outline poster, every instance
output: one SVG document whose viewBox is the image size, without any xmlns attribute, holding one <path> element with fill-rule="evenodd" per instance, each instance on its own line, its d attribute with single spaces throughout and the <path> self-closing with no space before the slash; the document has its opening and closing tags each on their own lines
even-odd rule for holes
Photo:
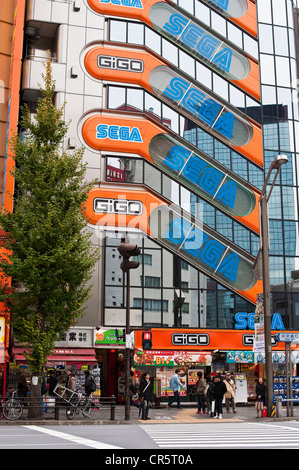
<svg viewBox="0 0 299 470">
<path fill-rule="evenodd" d="M 264 353 L 265 349 L 265 343 L 264 320 L 264 307 L 263 294 L 258 294 L 257 297 L 257 301 L 256 305 L 254 321 L 255 331 L 253 345 L 253 350 L 256 354 L 257 353 L 259 352 Z"/>
</svg>

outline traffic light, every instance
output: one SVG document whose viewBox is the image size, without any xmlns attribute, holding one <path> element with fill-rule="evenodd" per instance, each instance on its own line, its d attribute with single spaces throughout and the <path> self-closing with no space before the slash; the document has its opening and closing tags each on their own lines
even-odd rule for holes
<svg viewBox="0 0 299 470">
<path fill-rule="evenodd" d="M 148 331 L 142 333 L 142 349 L 145 350 L 150 350 L 152 347 L 152 333 Z"/>
<path fill-rule="evenodd" d="M 123 261 L 120 266 L 123 272 L 126 272 L 130 270 L 130 269 L 134 269 L 138 268 L 140 263 L 136 261 L 129 261 L 130 256 L 138 256 L 140 253 L 140 249 L 137 245 L 133 245 L 122 242 L 118 247 L 119 254 L 120 253 L 123 257 Z"/>
</svg>

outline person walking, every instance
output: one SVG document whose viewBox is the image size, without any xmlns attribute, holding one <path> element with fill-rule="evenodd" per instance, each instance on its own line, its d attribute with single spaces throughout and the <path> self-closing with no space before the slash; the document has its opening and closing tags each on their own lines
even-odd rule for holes
<svg viewBox="0 0 299 470">
<path fill-rule="evenodd" d="M 196 414 L 201 414 L 201 411 L 204 415 L 206 414 L 205 407 L 205 399 L 206 399 L 205 395 L 206 389 L 206 381 L 202 376 L 202 372 L 198 372 L 197 375 L 198 379 L 196 383 L 196 390 L 198 405 L 198 409 Z"/>
<path fill-rule="evenodd" d="M 226 387 L 224 383 L 221 378 L 221 377 L 220 373 L 215 377 L 214 381 L 215 387 L 215 414 L 214 418 L 217 418 L 222 419 L 223 411 L 223 407 L 222 403 L 224 395 L 226 391 Z"/>
<path fill-rule="evenodd" d="M 230 403 L 234 413 L 237 413 L 236 409 L 235 398 L 235 388 L 236 390 L 235 384 L 232 378 L 230 373 L 226 373 L 226 380 L 225 378 L 224 383 L 226 387 L 226 391 L 224 397 L 225 398 L 226 410 L 227 413 L 230 413 Z"/>
<path fill-rule="evenodd" d="M 133 400 L 133 396 L 134 396 L 137 394 L 138 390 L 134 376 L 134 371 L 132 370 L 130 370 L 129 387 L 130 405 L 137 407 L 139 410 L 139 405 Z"/>
<path fill-rule="evenodd" d="M 182 388 L 182 385 L 178 374 L 180 373 L 180 369 L 176 369 L 174 374 L 173 375 L 170 380 L 170 387 L 174 393 L 174 394 L 170 399 L 167 405 L 167 407 L 169 410 L 171 406 L 176 400 L 177 404 L 177 409 L 182 409 L 180 402 L 179 390 Z"/>
<path fill-rule="evenodd" d="M 255 404 L 257 415 L 256 417 L 259 418 L 259 412 L 261 412 L 261 418 L 263 415 L 263 411 L 266 400 L 266 387 L 264 384 L 263 378 L 259 378 L 258 382 L 256 386 L 256 404 Z"/>
<path fill-rule="evenodd" d="M 152 383 L 150 379 L 150 374 L 146 373 L 140 383 L 140 396 L 142 415 L 142 420 L 146 420 L 150 419 L 148 415 L 149 411 L 149 403 L 152 401 L 153 387 Z"/>
<path fill-rule="evenodd" d="M 207 389 L 207 401 L 208 411 L 211 417 L 213 417 L 215 413 L 215 387 L 214 380 L 212 377 L 208 376 L 207 379 L 208 388 Z"/>
</svg>

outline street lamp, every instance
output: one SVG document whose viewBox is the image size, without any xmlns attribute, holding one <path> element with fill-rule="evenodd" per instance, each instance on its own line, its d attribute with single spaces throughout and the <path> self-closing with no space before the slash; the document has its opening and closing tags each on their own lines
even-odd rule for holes
<svg viewBox="0 0 299 470">
<path fill-rule="evenodd" d="M 268 202 L 270 197 L 276 180 L 281 166 L 289 161 L 287 155 L 278 155 L 271 164 L 261 192 L 259 200 L 260 214 L 260 248 L 262 252 L 263 291 L 264 303 L 264 330 L 265 352 L 265 362 L 266 376 L 267 392 L 266 396 L 267 408 L 267 414 L 270 418 L 273 405 L 273 378 L 272 355 L 271 332 L 271 315 L 270 292 L 269 259 L 269 238 L 268 215 Z M 266 196 L 266 190 L 271 174 L 273 170 L 277 170 L 268 194 Z"/>
</svg>

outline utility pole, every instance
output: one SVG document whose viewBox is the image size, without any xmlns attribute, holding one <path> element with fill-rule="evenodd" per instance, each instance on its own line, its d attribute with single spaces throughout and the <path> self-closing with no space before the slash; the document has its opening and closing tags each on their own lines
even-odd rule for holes
<svg viewBox="0 0 299 470">
<path fill-rule="evenodd" d="M 136 245 L 131 245 L 127 243 L 127 238 L 122 238 L 118 250 L 123 258 L 123 260 L 120 266 L 123 272 L 126 273 L 126 314 L 125 337 L 126 346 L 125 349 L 125 372 L 126 370 L 125 379 L 125 420 L 130 420 L 130 399 L 129 392 L 130 370 L 130 348 L 128 344 L 130 332 L 130 269 L 134 269 L 138 268 L 140 263 L 136 261 L 131 261 L 129 260 L 131 256 L 138 256 L 140 253 L 140 248 Z"/>
</svg>

